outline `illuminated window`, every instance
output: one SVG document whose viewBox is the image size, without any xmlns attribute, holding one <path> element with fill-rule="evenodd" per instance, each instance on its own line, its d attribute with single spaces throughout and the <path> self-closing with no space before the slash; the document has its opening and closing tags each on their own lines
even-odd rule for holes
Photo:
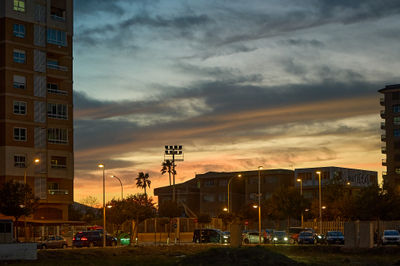
<svg viewBox="0 0 400 266">
<path fill-rule="evenodd" d="M 25 36 L 25 26 L 21 24 L 13 24 L 13 35 L 17 37 L 24 38 Z"/>
<path fill-rule="evenodd" d="M 13 6 L 14 11 L 25 12 L 25 0 L 14 0 L 14 8 Z"/>
<path fill-rule="evenodd" d="M 56 156 L 52 156 L 51 159 L 51 168 L 66 168 L 66 163 L 67 159 L 66 157 Z"/>
<path fill-rule="evenodd" d="M 18 101 L 14 101 L 13 104 L 13 113 L 16 114 L 21 115 L 25 115 L 26 113 L 26 104 L 27 106 L 26 102 Z"/>
<path fill-rule="evenodd" d="M 27 137 L 26 136 L 27 134 L 26 133 L 27 129 L 25 128 L 14 128 L 14 140 L 17 141 L 26 141 Z"/>
<path fill-rule="evenodd" d="M 13 88 L 24 89 L 25 89 L 26 85 L 26 78 L 24 76 L 14 75 L 13 78 Z"/>
<path fill-rule="evenodd" d="M 22 64 L 26 62 L 26 60 L 25 51 L 21 50 L 14 49 L 13 52 L 13 61 L 17 63 L 22 63 Z"/>
</svg>

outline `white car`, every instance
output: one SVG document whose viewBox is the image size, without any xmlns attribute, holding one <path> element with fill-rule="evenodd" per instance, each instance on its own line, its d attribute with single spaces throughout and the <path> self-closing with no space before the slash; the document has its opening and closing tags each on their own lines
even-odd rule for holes
<svg viewBox="0 0 400 266">
<path fill-rule="evenodd" d="M 259 233 L 257 232 L 247 232 L 243 234 L 243 242 L 246 244 L 259 244 Z M 261 243 L 264 243 L 264 238 L 265 237 L 261 236 Z"/>
<path fill-rule="evenodd" d="M 400 235 L 399 231 L 395 230 L 384 230 L 384 232 L 382 238 L 382 243 L 383 245 L 390 244 L 395 244 L 400 245 Z"/>
</svg>

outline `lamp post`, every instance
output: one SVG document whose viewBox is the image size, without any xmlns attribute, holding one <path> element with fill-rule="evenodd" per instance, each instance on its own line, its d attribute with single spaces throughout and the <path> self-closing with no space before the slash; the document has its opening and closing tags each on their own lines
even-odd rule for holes
<svg viewBox="0 0 400 266">
<path fill-rule="evenodd" d="M 316 173 L 318 174 L 319 192 L 319 233 L 322 234 L 322 217 L 321 200 L 321 171 L 317 171 Z"/>
<path fill-rule="evenodd" d="M 101 168 L 102 168 L 103 176 L 103 247 L 106 247 L 106 213 L 105 196 L 105 165 L 103 164 L 98 164 L 98 167 Z"/>
<path fill-rule="evenodd" d="M 230 184 L 231 182 L 236 176 L 232 176 L 229 180 L 228 182 L 227 189 L 227 197 L 228 205 L 227 212 L 230 213 Z M 243 175 L 239 174 L 238 173 L 237 177 L 241 178 L 240 177 Z"/>
<path fill-rule="evenodd" d="M 120 182 L 121 188 L 121 200 L 123 200 L 123 186 L 121 181 L 117 176 L 113 175 L 112 174 L 111 178 L 115 178 Z"/>
<path fill-rule="evenodd" d="M 175 180 L 176 171 L 175 173 L 175 161 L 183 161 L 184 159 L 183 149 L 182 145 L 165 145 L 164 161 L 172 161 L 172 165 L 173 183 L 173 193 L 172 198 L 175 203 L 176 199 L 176 195 Z"/>
<path fill-rule="evenodd" d="M 261 244 L 261 180 L 260 175 L 261 177 L 260 171 L 261 171 L 263 167 L 261 166 L 259 166 L 258 169 L 258 212 L 259 224 L 258 228 L 259 234 L 259 244 Z"/>
<path fill-rule="evenodd" d="M 27 183 L 27 170 L 32 163 L 32 160 L 25 165 L 24 174 L 24 185 L 28 184 Z M 27 226 L 26 217 L 24 214 L 24 228 L 25 240 L 24 239 L 25 243 L 27 239 Z M 34 164 L 37 165 L 40 163 L 40 159 L 39 158 L 35 158 L 33 161 Z M 24 201 L 24 208 L 25 208 L 27 204 L 26 203 L 26 196 L 25 194 Z"/>
<path fill-rule="evenodd" d="M 302 184 L 302 179 L 298 178 L 296 181 L 300 183 L 300 194 L 302 197 L 303 193 Z M 304 219 L 303 211 L 303 207 L 302 206 L 301 217 L 301 227 L 303 227 Z"/>
</svg>

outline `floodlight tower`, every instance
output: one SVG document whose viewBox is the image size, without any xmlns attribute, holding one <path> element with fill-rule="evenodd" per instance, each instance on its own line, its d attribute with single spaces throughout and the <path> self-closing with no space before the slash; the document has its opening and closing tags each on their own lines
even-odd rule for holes
<svg viewBox="0 0 400 266">
<path fill-rule="evenodd" d="M 183 161 L 184 159 L 184 157 L 182 145 L 165 145 L 164 162 L 171 161 L 172 163 L 173 186 L 173 201 L 177 200 L 176 199 L 175 180 L 175 161 Z"/>
</svg>

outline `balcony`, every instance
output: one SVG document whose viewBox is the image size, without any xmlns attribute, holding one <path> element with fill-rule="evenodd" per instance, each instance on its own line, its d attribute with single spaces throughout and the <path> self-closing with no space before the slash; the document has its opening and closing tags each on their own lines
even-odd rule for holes
<svg viewBox="0 0 400 266">
<path fill-rule="evenodd" d="M 386 118 L 385 110 L 381 110 L 380 113 L 381 118 L 384 119 Z"/>
<path fill-rule="evenodd" d="M 382 177 L 388 176 L 387 175 L 387 171 L 382 171 Z"/>
<path fill-rule="evenodd" d="M 380 104 L 381 106 L 385 106 L 385 98 L 380 98 Z"/>
<path fill-rule="evenodd" d="M 386 135 L 384 134 L 382 135 L 381 136 L 381 141 L 384 142 L 386 141 Z"/>
<path fill-rule="evenodd" d="M 381 150 L 382 154 L 386 154 L 386 147 L 381 147 Z"/>
<path fill-rule="evenodd" d="M 68 195 L 69 193 L 69 191 L 64 189 L 49 189 L 48 192 L 49 195 Z"/>
<path fill-rule="evenodd" d="M 47 64 L 47 68 L 50 69 L 52 69 L 66 72 L 67 70 L 68 72 L 68 68 L 66 66 L 62 66 L 58 65 L 58 62 L 50 60 L 48 60 Z"/>
<path fill-rule="evenodd" d="M 382 166 L 386 166 L 387 164 L 387 160 L 386 159 L 382 159 Z"/>
<path fill-rule="evenodd" d="M 382 129 L 386 129 L 385 124 L 385 122 L 381 122 L 381 124 L 380 128 Z"/>
<path fill-rule="evenodd" d="M 49 89 L 48 87 L 47 92 L 51 94 L 65 95 L 63 96 L 68 95 L 68 92 L 63 90 L 53 89 Z"/>
</svg>

